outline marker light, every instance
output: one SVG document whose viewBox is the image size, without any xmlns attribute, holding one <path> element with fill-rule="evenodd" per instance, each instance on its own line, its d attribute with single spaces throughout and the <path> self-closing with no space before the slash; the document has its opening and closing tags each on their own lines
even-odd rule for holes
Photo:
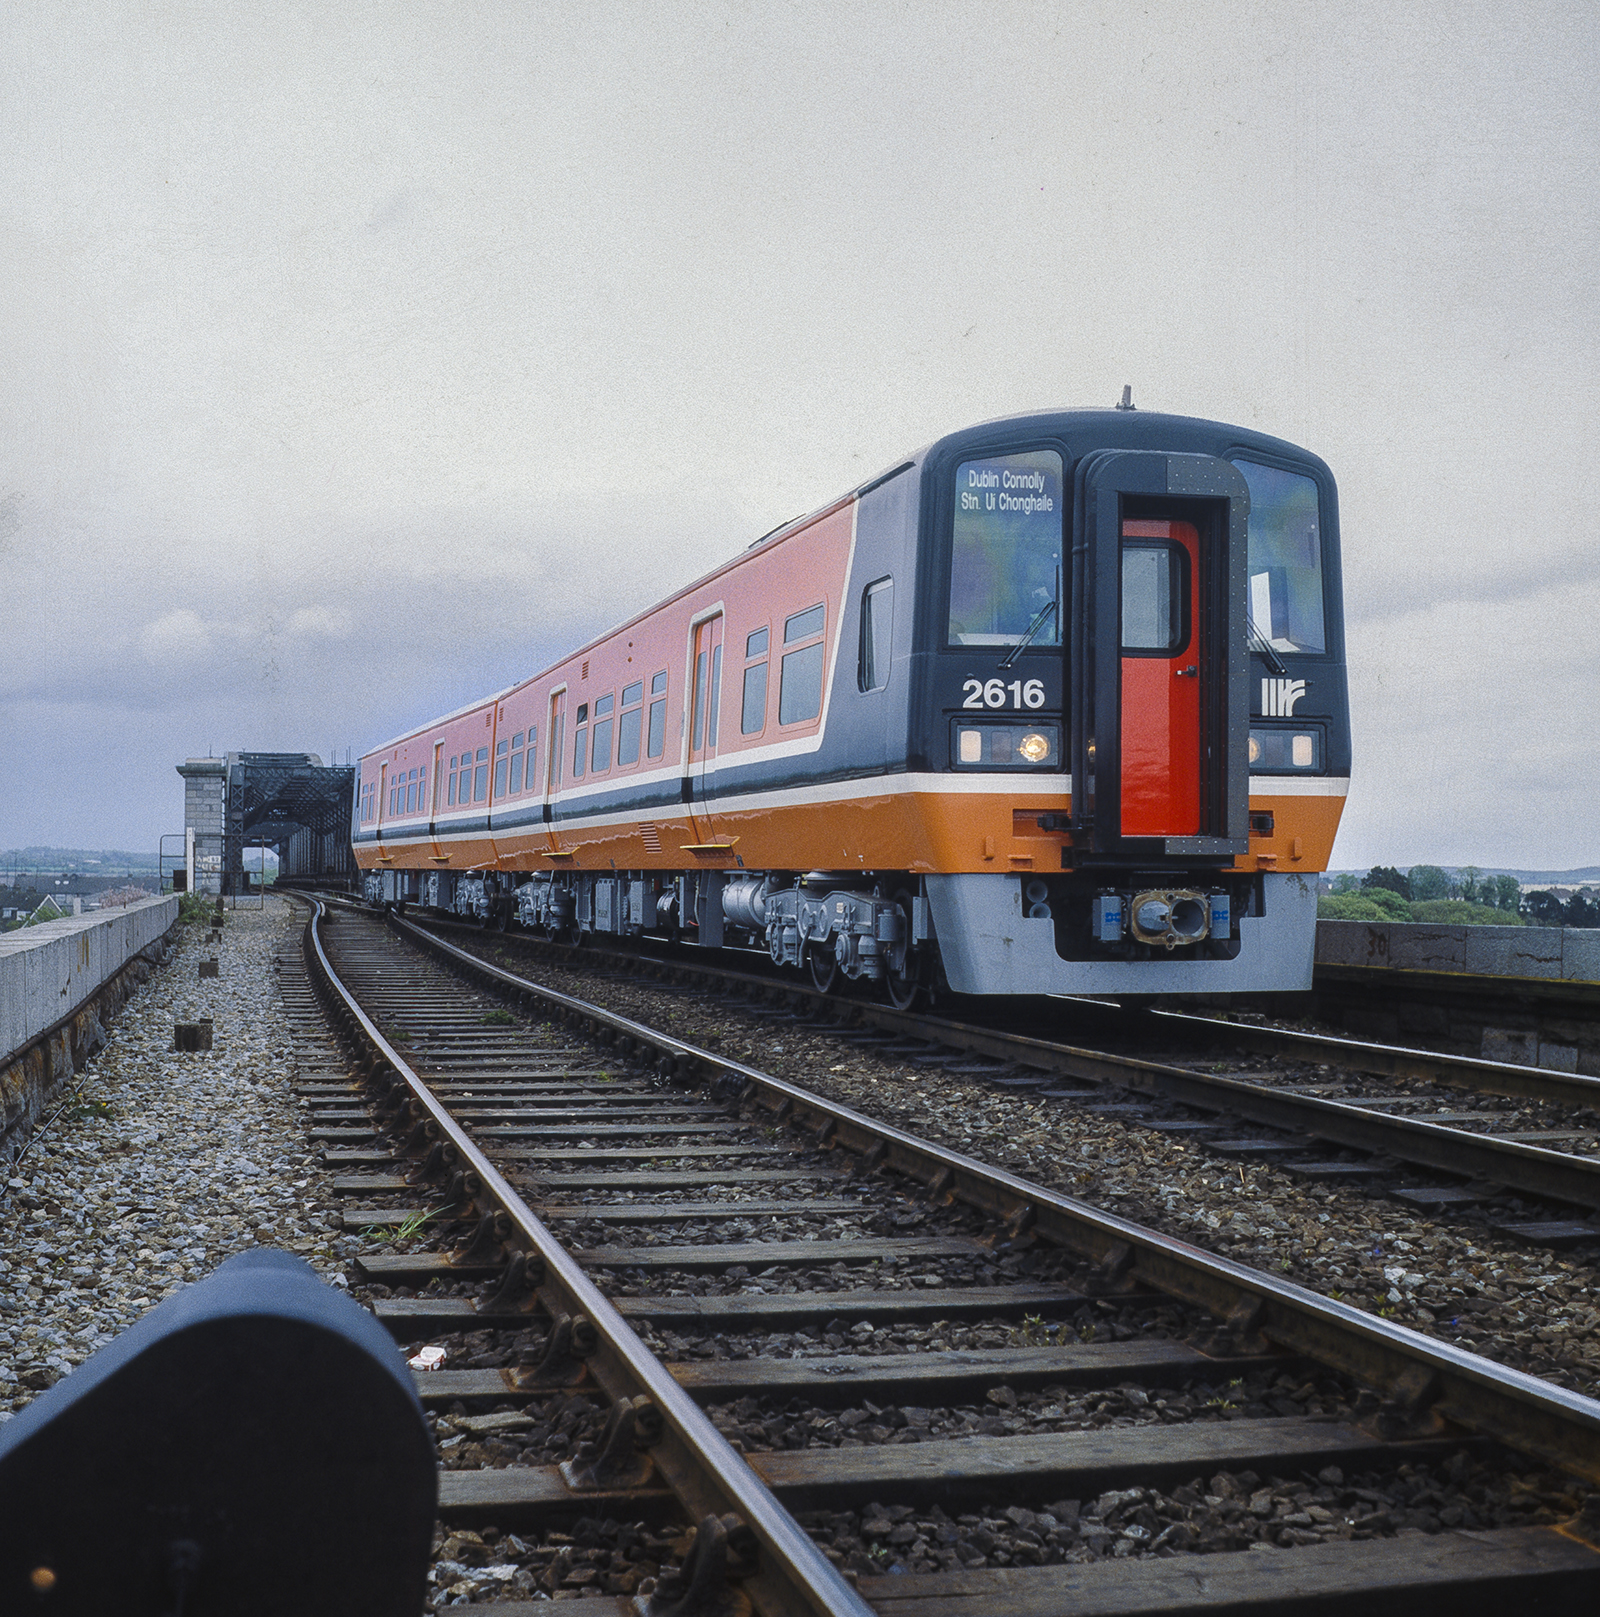
<svg viewBox="0 0 1600 1617">
<path fill-rule="evenodd" d="M 1038 764 L 1049 758 L 1052 749 L 1050 739 L 1039 732 L 1028 732 L 1018 743 L 1018 751 L 1029 763 Z M 1296 737 L 1296 743 L 1302 738 Z"/>
</svg>

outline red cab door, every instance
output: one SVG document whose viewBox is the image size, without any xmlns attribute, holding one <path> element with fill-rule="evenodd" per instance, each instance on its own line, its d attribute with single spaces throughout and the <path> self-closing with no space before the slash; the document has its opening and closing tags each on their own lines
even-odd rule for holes
<svg viewBox="0 0 1600 1617">
<path fill-rule="evenodd" d="M 1207 641 L 1198 618 L 1201 603 L 1199 537 L 1195 524 L 1186 521 L 1126 519 L 1121 526 L 1121 829 L 1124 836 L 1188 836 L 1200 833 L 1202 796 L 1202 688 L 1205 672 L 1200 663 L 1200 647 Z"/>
</svg>

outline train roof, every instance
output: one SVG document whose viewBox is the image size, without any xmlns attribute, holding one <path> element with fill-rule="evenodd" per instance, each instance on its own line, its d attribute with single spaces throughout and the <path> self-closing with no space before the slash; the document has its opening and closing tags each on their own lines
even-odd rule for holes
<svg viewBox="0 0 1600 1617">
<path fill-rule="evenodd" d="M 496 692 L 417 725 L 361 754 L 363 760 L 393 749 L 429 731 L 498 702 L 743 562 L 753 551 L 775 543 L 899 475 L 923 465 L 929 457 L 1016 441 L 1020 427 L 1033 437 L 1062 439 L 1071 448 L 1074 439 L 1092 439 L 1092 449 L 1145 449 L 1221 455 L 1231 450 L 1244 450 L 1306 462 L 1322 470 L 1331 483 L 1331 473 L 1318 456 L 1296 444 L 1246 428 L 1206 419 L 1138 409 L 1071 407 L 1050 411 L 1031 411 L 993 418 L 941 437 L 911 453 L 891 461 L 885 469 L 843 495 L 783 523 L 666 596 L 618 622 L 529 675 Z"/>
<path fill-rule="evenodd" d="M 1071 449 L 1075 440 L 1090 440 L 1083 448 L 1172 450 L 1220 455 L 1236 449 L 1307 462 L 1332 477 L 1322 459 L 1301 445 L 1248 428 L 1210 419 L 1132 408 L 1078 408 L 1020 413 L 994 418 L 940 437 L 907 460 L 918 464 L 932 455 L 983 447 L 995 442 L 1016 440 L 1022 427 L 1031 436 L 1063 439 Z"/>
</svg>

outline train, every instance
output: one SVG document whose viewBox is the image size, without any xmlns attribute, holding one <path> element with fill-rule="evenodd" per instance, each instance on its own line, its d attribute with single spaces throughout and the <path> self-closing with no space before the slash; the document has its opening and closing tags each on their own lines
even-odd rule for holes
<svg viewBox="0 0 1600 1617">
<path fill-rule="evenodd" d="M 1351 773 L 1336 483 L 1323 460 L 1296 445 L 1238 426 L 1120 406 L 1015 415 L 948 434 L 828 504 L 763 536 L 724 564 L 530 677 L 373 748 L 356 771 L 350 835 L 366 898 L 564 938 L 647 937 L 699 948 L 756 950 L 825 991 L 870 992 L 904 1008 L 921 994 L 1162 996 L 1295 992 L 1311 987 L 1318 875 L 1327 868 Z"/>
</svg>

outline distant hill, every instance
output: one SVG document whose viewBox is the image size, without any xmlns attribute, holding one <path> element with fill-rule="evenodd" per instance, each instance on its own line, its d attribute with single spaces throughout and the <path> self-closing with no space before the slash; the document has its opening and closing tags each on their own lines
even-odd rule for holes
<svg viewBox="0 0 1600 1617">
<path fill-rule="evenodd" d="M 0 850 L 0 873 L 16 870 L 62 872 L 76 870 L 94 874 L 107 874 L 122 871 L 155 871 L 159 865 L 155 851 L 139 852 L 119 850 L 65 848 L 46 846 L 30 846 L 25 848 Z"/>
<path fill-rule="evenodd" d="M 1600 882 L 1600 865 L 1562 871 L 1529 870 L 1506 867 L 1479 866 L 1479 873 L 1486 876 L 1509 875 L 1525 886 L 1579 886 Z M 1359 878 L 1367 874 L 1366 868 L 1348 871 L 1331 870 L 1327 873 L 1330 878 L 1342 874 L 1350 874 Z M 1465 867 L 1459 866 L 1439 866 L 1448 873 L 1455 874 Z M 1411 867 L 1401 866 L 1402 873 Z"/>
</svg>

